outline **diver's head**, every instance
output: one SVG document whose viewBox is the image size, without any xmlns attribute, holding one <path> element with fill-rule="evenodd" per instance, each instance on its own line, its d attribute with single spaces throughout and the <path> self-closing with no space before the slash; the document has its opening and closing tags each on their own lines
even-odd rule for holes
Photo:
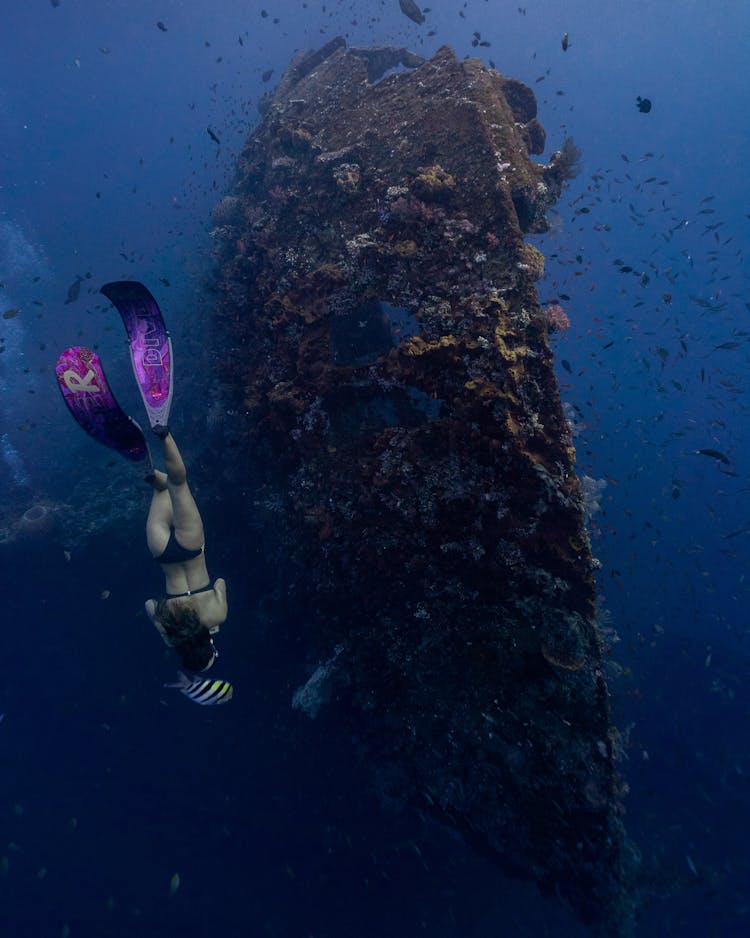
<svg viewBox="0 0 750 938">
<path fill-rule="evenodd" d="M 187 641 L 175 646 L 177 653 L 184 668 L 194 672 L 201 672 L 209 669 L 218 655 L 208 629 L 203 625 L 199 634 Z"/>
<path fill-rule="evenodd" d="M 208 670 L 218 655 L 209 630 L 201 621 L 194 609 L 184 603 L 174 603 L 170 605 L 163 599 L 157 602 L 154 617 L 162 627 L 166 636 L 178 655 L 182 664 L 186 670 L 197 672 Z"/>
</svg>

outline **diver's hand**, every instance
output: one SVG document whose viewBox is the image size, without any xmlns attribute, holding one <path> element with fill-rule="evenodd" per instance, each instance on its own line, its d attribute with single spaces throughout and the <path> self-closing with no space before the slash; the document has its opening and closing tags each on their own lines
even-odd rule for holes
<svg viewBox="0 0 750 938">
<path fill-rule="evenodd" d="M 153 599 L 148 599 L 145 604 L 145 610 L 149 618 L 161 636 L 165 644 L 172 648 L 172 645 L 163 627 L 155 617 L 156 603 Z"/>
<path fill-rule="evenodd" d="M 227 603 L 226 584 L 224 578 L 218 578 L 214 584 L 214 590 L 221 606 L 221 622 L 225 621 L 227 614 Z"/>
</svg>

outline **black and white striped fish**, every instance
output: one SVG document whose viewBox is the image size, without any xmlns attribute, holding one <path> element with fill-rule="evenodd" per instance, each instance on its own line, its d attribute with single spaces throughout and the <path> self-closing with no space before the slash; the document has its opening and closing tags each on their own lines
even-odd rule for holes
<svg viewBox="0 0 750 938">
<path fill-rule="evenodd" d="M 166 687 L 179 689 L 185 695 L 195 702 L 201 705 L 216 705 L 228 702 L 233 697 L 233 687 L 229 682 L 215 679 L 193 680 L 180 671 L 179 676 L 179 682 L 163 685 Z"/>
</svg>

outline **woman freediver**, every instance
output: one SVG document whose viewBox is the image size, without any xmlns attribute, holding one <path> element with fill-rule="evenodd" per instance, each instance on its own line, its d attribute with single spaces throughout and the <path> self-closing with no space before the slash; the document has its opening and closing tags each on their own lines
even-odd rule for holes
<svg viewBox="0 0 750 938">
<path fill-rule="evenodd" d="M 167 425 L 172 400 L 173 366 L 171 341 L 156 300 L 142 283 L 131 281 L 108 282 L 100 291 L 114 303 L 125 325 L 134 375 L 154 434 L 160 439 L 166 472 L 153 468 L 144 434 L 137 422 L 122 411 L 109 387 L 96 351 L 80 346 L 72 346 L 61 354 L 55 367 L 59 386 L 72 416 L 90 436 L 134 462 L 147 464 L 146 478 L 153 490 L 146 528 L 148 547 L 166 575 L 165 597 L 146 601 L 146 612 L 168 645 L 174 648 L 186 670 L 197 672 L 208 670 L 218 655 L 212 638 L 227 617 L 226 585 L 223 579 L 217 579 L 212 587 L 206 566 L 203 522 L 187 481 L 186 467 Z M 220 703 L 231 698 L 231 686 L 221 681 L 192 681 L 184 675 L 180 689 L 198 703 Z"/>
<path fill-rule="evenodd" d="M 174 648 L 186 670 L 201 672 L 209 669 L 218 655 L 212 637 L 227 618 L 226 583 L 221 577 L 212 586 L 205 559 L 205 538 L 201 516 L 188 484 L 186 468 L 176 443 L 168 429 L 157 425 L 152 429 L 161 440 L 166 473 L 156 469 L 145 477 L 154 489 L 146 525 L 147 544 L 155 560 L 160 564 L 166 580 L 166 592 L 164 598 L 147 600 L 145 607 L 147 614 L 167 644 Z"/>
</svg>

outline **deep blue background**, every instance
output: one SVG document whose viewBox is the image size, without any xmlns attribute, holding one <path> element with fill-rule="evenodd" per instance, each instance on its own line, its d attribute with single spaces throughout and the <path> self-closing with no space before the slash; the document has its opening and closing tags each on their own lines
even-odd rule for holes
<svg viewBox="0 0 750 938">
<path fill-rule="evenodd" d="M 618 725 L 628 733 L 628 823 L 661 895 L 643 914 L 639 935 L 741 935 L 748 926 L 748 597 L 748 280 L 750 189 L 745 165 L 750 91 L 745 79 L 750 13 L 744 0 L 531 3 L 436 1 L 421 28 L 402 17 L 397 3 L 281 2 L 221 2 L 131 0 L 6 3 L 0 44 L 0 305 L 22 313 L 0 323 L 0 409 L 2 520 L 7 526 L 33 501 L 66 502 L 84 527 L 107 515 L 98 492 L 131 485 L 136 508 L 111 534 L 66 557 L 56 540 L 3 548 L 0 708 L 0 900 L 0 935 L 143 936 L 222 933 L 228 936 L 460 936 L 581 934 L 563 911 L 538 899 L 534 887 L 508 883 L 448 833 L 380 806 L 357 762 L 356 745 L 323 715 L 315 722 L 289 712 L 291 694 L 307 675 L 293 639 L 306 624 L 295 619 L 268 628 L 256 601 L 270 561 L 251 526 L 251 503 L 222 484 L 221 465 L 234 454 L 204 442 L 214 348 L 201 352 L 210 312 L 210 209 L 224 191 L 261 94 L 277 80 L 295 48 L 315 47 L 340 32 L 352 43 L 398 43 L 425 54 L 448 42 L 460 55 L 477 54 L 536 89 L 551 152 L 571 133 L 583 150 L 583 172 L 564 195 L 552 233 L 534 240 L 549 258 L 541 298 L 564 295 L 572 329 L 556 340 L 563 398 L 580 409 L 579 470 L 608 481 L 594 535 L 603 599 L 616 633 L 612 687 Z M 174 426 L 188 457 L 208 530 L 210 570 L 229 582 L 231 616 L 222 632 L 222 666 L 238 689 L 231 706 L 207 713 L 160 686 L 175 670 L 142 613 L 142 601 L 162 587 L 141 535 L 148 496 L 131 470 L 83 437 L 64 411 L 51 373 L 58 350 L 76 342 L 96 344 L 124 409 L 139 414 L 119 321 L 95 290 L 117 278 L 141 279 L 156 293 L 173 332 L 178 370 Z M 87 274 L 78 302 L 63 305 L 71 281 Z M 726 453 L 728 465 L 694 452 L 705 447 Z M 637 94 L 653 99 L 651 114 L 636 111 Z M 472 49 L 474 30 L 492 46 Z M 177 871 L 182 884 L 170 899 L 170 879 Z"/>
</svg>

